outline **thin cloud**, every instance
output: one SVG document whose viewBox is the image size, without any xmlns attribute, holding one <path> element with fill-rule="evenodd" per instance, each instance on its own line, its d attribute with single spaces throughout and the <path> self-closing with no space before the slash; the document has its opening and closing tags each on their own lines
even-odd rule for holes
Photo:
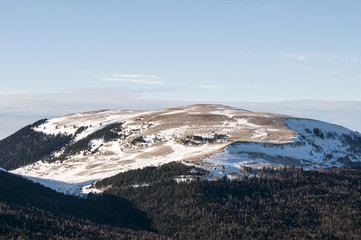
<svg viewBox="0 0 361 240">
<path fill-rule="evenodd" d="M 113 74 L 114 77 L 127 78 L 136 78 L 134 79 L 141 78 L 150 78 L 154 79 L 159 77 L 156 75 L 140 74 Z"/>
<path fill-rule="evenodd" d="M 306 57 L 304 55 L 292 54 L 282 54 L 282 56 L 292 59 L 293 59 L 297 60 L 302 61 L 306 60 Z"/>
<path fill-rule="evenodd" d="M 233 4 L 225 4 L 213 5 L 208 6 L 210 7 L 243 7 L 246 5 L 244 4 L 235 3 Z"/>
<path fill-rule="evenodd" d="M 136 83 L 152 85 L 159 85 L 164 84 L 163 82 L 159 81 L 153 81 L 147 80 L 135 79 L 119 78 L 103 78 L 102 81 L 108 81 L 121 82 L 125 82 Z"/>
<path fill-rule="evenodd" d="M 8 94 L 0 93 L 0 114 L 15 113 L 38 115 L 46 114 L 53 115 L 70 114 L 68 113 L 103 109 L 107 109 L 111 108 L 116 109 L 122 109 L 123 106 L 128 107 L 135 104 L 142 106 L 148 104 L 143 100 L 150 94 L 157 94 L 163 92 L 169 92 L 178 91 L 178 88 L 160 88 L 162 87 L 132 89 L 116 87 L 110 88 L 101 88 L 77 89 L 73 90 L 43 93 L 20 93 Z"/>
<path fill-rule="evenodd" d="M 310 54 L 304 55 L 300 54 L 288 53 L 284 53 L 280 55 L 282 56 L 291 59 L 302 61 L 309 60 L 318 60 L 323 61 L 327 60 L 338 61 L 355 62 L 359 62 L 360 60 L 358 57 L 354 56 L 341 56 L 333 54 Z"/>
<path fill-rule="evenodd" d="M 202 86 L 198 86 L 198 88 L 207 88 L 205 89 L 209 88 L 207 89 L 212 88 L 220 88 L 223 86 L 217 85 L 200 85 Z"/>
<path fill-rule="evenodd" d="M 157 75 L 139 74 L 114 74 L 110 76 L 112 77 L 103 77 L 99 79 L 102 81 L 122 82 L 126 82 L 139 84 L 156 85 L 160 85 L 164 84 L 164 82 L 155 80 L 156 79 L 159 77 Z"/>
<path fill-rule="evenodd" d="M 127 89 L 123 87 L 121 88 L 79 89 L 59 92 L 39 93 L 0 93 L 0 140 L 5 137 L 8 136 L 21 128 L 40 119 L 47 118 L 52 118 L 56 116 L 62 116 L 67 114 L 81 112 L 104 109 L 135 110 L 157 110 L 172 107 L 190 104 L 195 104 L 196 102 L 179 101 L 150 99 L 146 98 L 149 94 L 165 92 L 179 91 L 175 88 L 162 88 L 158 87 L 138 89 Z"/>
<path fill-rule="evenodd" d="M 244 3 L 222 3 L 220 4 L 204 5 L 204 7 L 210 7 L 219 8 L 226 7 L 224 8 L 229 7 L 244 7 L 248 6 Z"/>
<path fill-rule="evenodd" d="M 329 57 L 327 58 L 333 60 L 348 61 L 357 62 L 361 60 L 358 57 L 354 56 L 348 57 L 350 56 L 345 56 L 331 55 L 326 56 Z"/>
<path fill-rule="evenodd" d="M 339 73 L 335 71 L 331 72 L 330 73 L 330 74 L 335 75 L 337 75 Z"/>
<path fill-rule="evenodd" d="M 246 88 L 258 88 L 259 86 L 260 85 L 256 85 L 246 84 Z"/>
</svg>

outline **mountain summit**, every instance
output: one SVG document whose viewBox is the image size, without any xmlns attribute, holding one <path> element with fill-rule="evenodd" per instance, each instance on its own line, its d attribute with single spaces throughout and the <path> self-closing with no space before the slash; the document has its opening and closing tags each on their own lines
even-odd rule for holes
<svg viewBox="0 0 361 240">
<path fill-rule="evenodd" d="M 361 135 L 343 127 L 319 121 L 276 114 L 252 112 L 220 105 L 191 105 L 156 111 L 123 111 L 107 110 L 78 113 L 48 120 L 43 120 L 26 127 L 0 142 L 0 150 L 3 154 L 0 160 L 0 166 L 17 174 L 30 177 L 38 181 L 50 180 L 72 184 L 84 185 L 128 170 L 142 168 L 148 166 L 158 166 L 175 160 L 209 170 L 214 177 L 225 175 L 234 176 L 241 173 L 242 168 L 248 167 L 252 168 L 294 166 L 302 167 L 308 169 L 327 167 L 341 167 L 358 165 L 361 160 Z"/>
</svg>

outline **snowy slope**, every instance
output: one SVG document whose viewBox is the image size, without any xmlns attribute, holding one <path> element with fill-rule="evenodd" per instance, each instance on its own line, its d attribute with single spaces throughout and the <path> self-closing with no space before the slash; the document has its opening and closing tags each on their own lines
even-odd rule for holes
<svg viewBox="0 0 361 240">
<path fill-rule="evenodd" d="M 84 138 L 90 134 L 99 130 L 110 124 L 124 120 L 134 117 L 146 112 L 142 111 L 126 111 L 104 110 L 99 111 L 95 111 L 73 114 L 62 117 L 49 120 L 45 123 L 33 129 L 36 131 L 42 132 L 46 134 L 55 134 L 74 135 L 80 127 L 88 127 L 83 131 L 77 135 L 75 141 L 77 141 Z"/>
<path fill-rule="evenodd" d="M 254 167 L 291 165 L 300 166 L 311 169 L 317 167 L 343 166 L 353 161 L 361 161 L 360 150 L 350 151 L 351 145 L 356 144 L 360 135 L 342 127 L 314 120 L 299 119 L 288 116 L 265 113 L 256 113 L 219 105 L 192 105 L 156 111 L 96 111 L 69 115 L 59 118 L 52 119 L 33 129 L 47 134 L 61 134 L 72 136 L 71 143 L 63 147 L 61 151 L 55 152 L 49 157 L 26 166 L 21 167 L 11 172 L 29 177 L 59 191 L 68 192 L 79 192 L 80 187 L 124 171 L 150 166 L 157 166 L 173 161 L 181 161 L 213 171 L 215 175 L 240 171 L 240 166 L 250 166 Z"/>
<path fill-rule="evenodd" d="M 289 127 L 297 133 L 295 138 L 291 142 L 282 144 L 249 142 L 236 142 L 226 147 L 223 153 L 216 154 L 197 163 L 195 165 L 212 170 L 215 175 L 228 174 L 232 172 L 236 173 L 240 173 L 241 167 L 251 167 L 255 168 L 268 167 L 298 166 L 307 169 L 335 167 L 343 167 L 356 162 L 361 162 L 361 153 L 360 149 L 361 143 L 361 135 L 343 127 L 319 121 L 304 119 L 287 119 L 285 121 Z M 358 149 L 353 146 L 351 145 L 359 146 Z"/>
</svg>

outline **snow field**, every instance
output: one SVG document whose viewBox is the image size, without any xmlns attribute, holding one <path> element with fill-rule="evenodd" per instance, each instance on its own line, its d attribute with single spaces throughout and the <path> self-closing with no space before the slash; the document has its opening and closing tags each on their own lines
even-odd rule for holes
<svg viewBox="0 0 361 240">
<path fill-rule="evenodd" d="M 342 138 L 342 134 L 349 135 L 355 134 L 351 130 L 335 125 L 314 120 L 304 119 L 289 119 L 285 121 L 290 128 L 297 132 L 296 136 L 293 141 L 284 144 L 270 143 L 244 142 L 238 142 L 228 145 L 224 152 L 216 154 L 203 160 L 203 165 L 208 166 L 221 166 L 211 170 L 215 177 L 233 172 L 240 173 L 240 167 L 243 166 L 258 168 L 273 166 L 276 167 L 287 165 L 292 165 L 292 161 L 294 166 L 302 166 L 306 169 L 322 168 L 327 167 L 341 167 L 343 163 L 336 161 L 340 158 L 347 157 L 349 153 L 348 146 L 344 145 Z M 314 129 L 318 129 L 323 134 L 324 138 L 315 136 Z M 357 157 L 358 161 L 361 161 L 361 153 Z M 328 138 L 326 136 L 334 136 Z"/>
</svg>

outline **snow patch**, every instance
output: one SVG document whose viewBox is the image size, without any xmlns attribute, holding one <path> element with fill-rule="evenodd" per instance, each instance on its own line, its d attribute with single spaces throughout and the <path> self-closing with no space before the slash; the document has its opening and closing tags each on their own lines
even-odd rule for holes
<svg viewBox="0 0 361 240">
<path fill-rule="evenodd" d="M 86 127 L 86 129 L 76 136 L 75 141 L 82 139 L 95 132 L 101 129 L 110 124 L 123 121 L 127 119 L 135 117 L 150 112 L 138 111 L 125 111 L 105 110 L 107 111 L 91 112 L 73 114 L 62 117 L 52 119 L 48 120 L 44 123 L 38 126 L 33 128 L 34 131 L 42 132 L 46 134 L 52 134 L 56 135 L 60 134 L 69 135 L 74 135 L 78 129 L 82 127 Z"/>
<path fill-rule="evenodd" d="M 22 176 L 34 182 L 39 183 L 46 187 L 50 188 L 58 192 L 60 192 L 66 194 L 70 194 L 79 196 L 83 196 L 88 193 L 83 191 L 83 186 L 88 185 L 89 185 L 95 182 L 97 180 L 90 180 L 85 182 L 75 183 L 70 183 L 49 179 L 43 179 L 34 177 L 24 176 Z"/>
<path fill-rule="evenodd" d="M 175 111 L 170 111 L 165 113 L 159 114 L 162 115 L 169 115 L 182 113 L 186 113 L 188 111 L 184 110 L 173 110 Z"/>
<path fill-rule="evenodd" d="M 344 163 L 339 160 L 349 157 L 349 146 L 344 144 L 342 136 L 355 134 L 354 132 L 343 127 L 314 120 L 302 119 L 286 119 L 286 124 L 297 133 L 295 138 L 290 142 L 281 144 L 275 143 L 239 142 L 234 143 L 226 147 L 224 152 L 216 154 L 203 160 L 195 164 L 195 166 L 210 170 L 214 176 L 220 176 L 234 172 L 241 175 L 242 167 L 263 168 L 261 167 L 299 166 L 308 169 L 331 167 L 342 167 Z M 354 157 L 353 161 L 361 162 L 361 154 L 359 151 Z M 267 133 L 260 129 L 257 138 Z"/>
</svg>

